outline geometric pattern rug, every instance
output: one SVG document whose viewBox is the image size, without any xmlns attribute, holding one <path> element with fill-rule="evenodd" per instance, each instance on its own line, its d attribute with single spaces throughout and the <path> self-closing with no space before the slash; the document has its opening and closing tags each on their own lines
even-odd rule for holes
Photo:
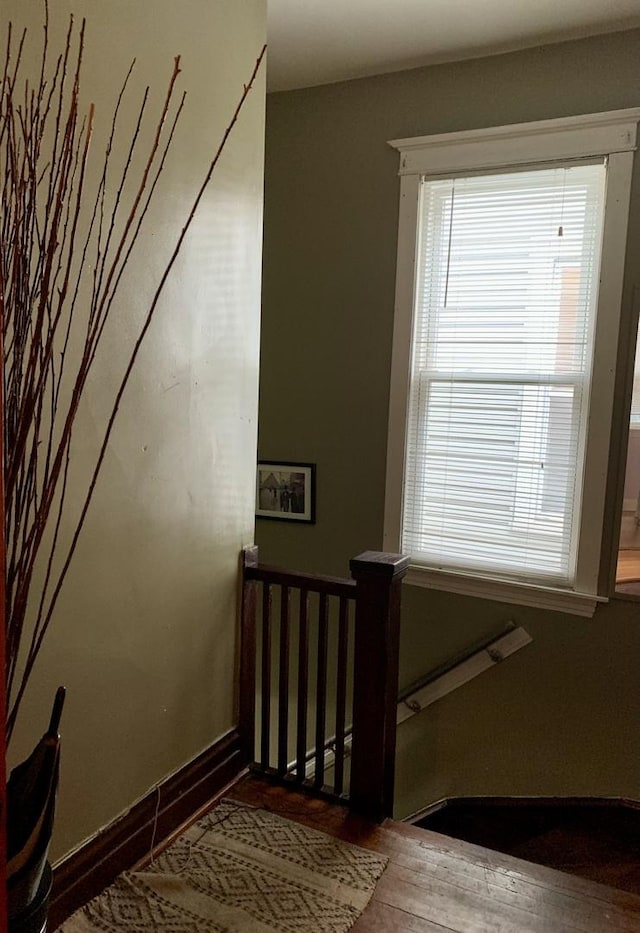
<svg viewBox="0 0 640 933">
<path fill-rule="evenodd" d="M 59 933 L 94 933 L 100 931 L 183 933 L 270 933 L 342 933 L 350 928 L 364 910 L 386 865 L 386 857 L 333 838 L 269 812 L 226 799 L 182 833 L 145 871 L 124 873 L 100 895 L 59 926 Z"/>
</svg>

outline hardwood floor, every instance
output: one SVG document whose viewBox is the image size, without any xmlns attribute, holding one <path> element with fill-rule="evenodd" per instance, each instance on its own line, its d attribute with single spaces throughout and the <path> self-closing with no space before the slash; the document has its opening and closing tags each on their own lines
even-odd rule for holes
<svg viewBox="0 0 640 933">
<path fill-rule="evenodd" d="M 388 855 L 389 863 L 366 910 L 352 929 L 356 933 L 535 933 L 623 933 L 637 933 L 640 929 L 640 897 L 403 823 L 388 821 L 376 827 L 339 807 L 284 788 L 273 787 L 248 776 L 231 789 L 229 796 L 260 806 L 344 840 Z"/>
<path fill-rule="evenodd" d="M 616 584 L 635 582 L 640 580 L 640 550 L 636 549 L 618 550 L 618 555 L 616 573 Z"/>
<path fill-rule="evenodd" d="M 466 798 L 452 801 L 419 822 L 419 826 L 539 864 L 640 895 L 640 809 L 618 800 L 599 800 L 524 798 L 482 799 Z"/>
<path fill-rule="evenodd" d="M 637 522 L 635 512 L 624 512 L 622 518 L 616 572 L 616 588 L 618 592 L 640 595 L 640 526 Z"/>
</svg>

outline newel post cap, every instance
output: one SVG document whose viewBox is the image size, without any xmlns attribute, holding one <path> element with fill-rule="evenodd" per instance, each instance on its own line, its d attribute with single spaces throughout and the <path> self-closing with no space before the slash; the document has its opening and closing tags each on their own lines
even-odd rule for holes
<svg viewBox="0 0 640 933">
<path fill-rule="evenodd" d="M 350 568 L 352 576 L 356 578 L 366 575 L 390 579 L 404 576 L 409 567 L 410 559 L 408 555 L 374 551 L 367 551 L 350 560 Z"/>
<path fill-rule="evenodd" d="M 242 566 L 246 568 L 250 567 L 254 567 L 258 565 L 258 545 L 252 545 L 250 546 L 246 546 L 242 549 L 240 557 Z"/>
</svg>

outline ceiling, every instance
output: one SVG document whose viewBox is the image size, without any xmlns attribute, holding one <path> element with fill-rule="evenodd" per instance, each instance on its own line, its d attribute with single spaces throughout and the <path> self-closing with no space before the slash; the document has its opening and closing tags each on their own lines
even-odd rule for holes
<svg viewBox="0 0 640 933">
<path fill-rule="evenodd" d="M 270 91 L 285 90 L 416 67 L 423 65 L 493 54 L 564 40 L 640 26 L 640 0 L 268 0 L 268 85 Z"/>
</svg>

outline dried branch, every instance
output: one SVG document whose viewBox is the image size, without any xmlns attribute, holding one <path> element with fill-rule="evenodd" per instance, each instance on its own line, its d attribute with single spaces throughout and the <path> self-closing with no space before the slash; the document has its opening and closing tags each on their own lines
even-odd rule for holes
<svg viewBox="0 0 640 933">
<path fill-rule="evenodd" d="M 4 411 L 3 452 L 5 467 L 6 621 L 7 737 L 11 736 L 24 694 L 48 631 L 92 501 L 121 401 L 162 293 L 220 157 L 255 80 L 265 52 L 263 48 L 193 202 L 151 301 L 118 387 L 93 469 L 88 476 L 81 509 L 66 539 L 61 530 L 67 523 L 68 481 L 73 460 L 72 439 L 76 416 L 126 269 L 152 203 L 183 109 L 185 94 L 174 104 L 180 68 L 176 57 L 163 104 L 153 126 L 147 155 L 139 155 L 147 119 L 149 88 L 144 92 L 129 139 L 124 165 L 116 172 L 113 165 L 114 144 L 122 131 L 118 123 L 134 64 L 125 77 L 113 113 L 100 175 L 94 192 L 86 192 L 94 119 L 93 104 L 84 118 L 80 111 L 80 87 L 85 31 L 84 20 L 78 33 L 71 17 L 64 46 L 50 69 L 48 15 L 45 19 L 40 73 L 35 85 L 18 89 L 25 38 L 24 32 L 15 50 L 10 26 L 0 81 L 0 331 L 4 368 Z M 139 161 L 143 166 L 135 183 L 129 178 Z M 37 567 L 42 567 L 37 589 L 34 584 Z"/>
</svg>

